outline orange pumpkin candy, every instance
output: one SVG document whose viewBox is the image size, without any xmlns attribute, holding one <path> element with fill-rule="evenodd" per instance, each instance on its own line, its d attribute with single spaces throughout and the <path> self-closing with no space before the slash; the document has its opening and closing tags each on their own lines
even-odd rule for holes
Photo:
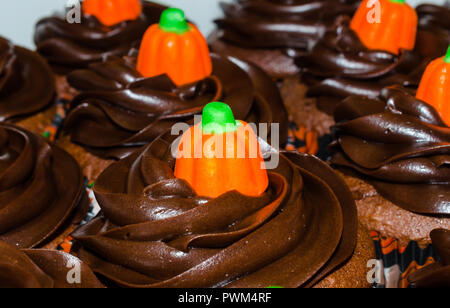
<svg viewBox="0 0 450 308">
<path fill-rule="evenodd" d="M 171 8 L 166 10 L 162 13 L 160 23 L 152 26 L 146 31 L 142 41 L 137 63 L 137 70 L 145 77 L 152 77 L 164 74 L 167 74 L 176 85 L 180 86 L 195 82 L 203 79 L 212 74 L 212 64 L 206 40 L 200 32 L 194 25 L 187 23 L 183 11 L 175 8 Z"/>
<path fill-rule="evenodd" d="M 421 100 L 433 106 L 438 111 L 446 125 L 450 127 L 450 45 L 449 47 L 446 56 L 435 60 L 429 64 L 422 78 L 416 97 Z"/>
<path fill-rule="evenodd" d="M 246 196 L 260 196 L 265 192 L 269 184 L 267 171 L 263 168 L 264 162 L 257 139 L 252 129 L 246 122 L 236 121 L 229 106 L 218 102 L 213 102 L 204 107 L 202 123 L 192 127 L 183 135 L 180 141 L 179 151 L 175 167 L 175 176 L 188 182 L 194 189 L 198 195 L 214 198 L 227 192 L 235 190 Z"/>
<path fill-rule="evenodd" d="M 127 20 L 133 20 L 137 19 L 140 15 L 142 11 L 142 5 L 140 0 L 84 0 L 82 3 L 82 8 L 84 13 L 86 14 L 95 16 L 100 22 L 106 26 L 111 26 Z"/>
<path fill-rule="evenodd" d="M 413 50 L 415 46 L 418 22 L 418 17 L 416 11 L 403 0 L 364 0 L 361 4 L 354 16 L 351 22 L 351 29 L 357 33 L 361 41 L 367 48 L 375 50 L 384 50 L 398 55 L 401 49 Z"/>
</svg>

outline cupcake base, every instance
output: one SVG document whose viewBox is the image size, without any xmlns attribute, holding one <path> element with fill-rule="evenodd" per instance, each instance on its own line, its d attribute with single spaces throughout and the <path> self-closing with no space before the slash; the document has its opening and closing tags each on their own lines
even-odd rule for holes
<svg viewBox="0 0 450 308">
<path fill-rule="evenodd" d="M 65 99 L 69 101 L 73 99 L 78 93 L 78 91 L 74 89 L 74 88 L 70 86 L 67 80 L 67 76 L 63 75 L 55 74 L 56 88 L 56 90 L 58 98 L 60 98 Z"/>
<path fill-rule="evenodd" d="M 295 64 L 294 59 L 288 56 L 281 51 L 276 49 L 249 49 L 241 48 L 218 39 L 219 35 L 219 31 L 214 31 L 210 36 L 208 40 L 212 51 L 216 53 L 238 58 L 256 64 L 268 73 L 273 79 L 281 79 L 298 74 L 299 70 Z"/>
<path fill-rule="evenodd" d="M 39 135 L 45 132 L 46 128 L 51 124 L 56 114 L 57 107 L 54 103 L 52 106 L 41 112 L 32 116 L 18 121 L 14 123 L 16 125 Z"/>
<path fill-rule="evenodd" d="M 57 141 L 57 145 L 62 148 L 70 154 L 75 158 L 82 169 L 83 173 L 89 181 L 95 181 L 100 174 L 109 166 L 116 161 L 110 160 L 102 159 L 90 153 L 80 146 L 71 142 L 69 136 L 63 136 Z"/>
<path fill-rule="evenodd" d="M 367 229 L 360 225 L 358 229 L 357 245 L 353 255 L 349 261 L 341 267 L 326 277 L 312 288 L 368 288 L 372 286 L 367 280 L 367 274 L 368 270 L 367 263 L 370 259 L 375 259 L 375 251 L 373 242 L 369 235 Z"/>
<path fill-rule="evenodd" d="M 285 79 L 282 83 L 280 91 L 285 105 L 292 120 L 298 125 L 303 127 L 308 131 L 313 131 L 317 132 L 319 136 L 330 134 L 330 127 L 335 124 L 333 117 L 318 109 L 317 104 L 317 99 L 313 98 L 307 98 L 306 94 L 308 87 L 300 82 L 300 76 Z"/>
<path fill-rule="evenodd" d="M 89 209 L 90 202 L 87 193 L 84 193 L 75 211 L 71 214 L 71 218 L 59 228 L 57 232 L 54 233 L 57 235 L 50 238 L 42 244 L 38 246 L 43 249 L 48 249 L 55 250 L 63 241 L 69 237 L 69 235 L 77 229 L 82 221 L 84 220 Z"/>
<path fill-rule="evenodd" d="M 338 172 L 346 182 L 352 192 L 354 198 L 358 209 L 358 216 L 360 223 L 364 225 L 367 229 L 378 231 L 384 236 L 397 238 L 401 245 L 405 246 L 411 241 L 416 241 L 422 246 L 432 243 L 429 234 L 434 229 L 450 229 L 450 218 L 421 215 L 403 209 L 395 205 L 381 196 L 372 185 L 358 178 Z"/>
</svg>

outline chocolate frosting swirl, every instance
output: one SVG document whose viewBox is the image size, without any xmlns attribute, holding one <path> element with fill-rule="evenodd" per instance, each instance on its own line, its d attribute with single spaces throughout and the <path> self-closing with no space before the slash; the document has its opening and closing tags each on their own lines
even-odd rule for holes
<svg viewBox="0 0 450 308">
<path fill-rule="evenodd" d="M 53 101 L 55 90 L 55 84 L 51 70 L 46 62 L 35 52 L 19 47 L 15 46 L 9 41 L 4 38 L 0 37 L 0 121 L 13 121 L 27 117 L 37 113 L 51 104 Z"/>
<path fill-rule="evenodd" d="M 351 95 L 358 95 L 375 98 L 379 96 L 383 87 L 396 84 L 406 87 L 417 86 L 426 65 L 421 63 L 420 58 L 414 53 L 410 51 L 404 51 L 398 56 L 385 51 L 370 50 L 364 46 L 357 35 L 349 26 L 349 18 L 341 17 L 336 20 L 335 26 L 326 33 L 323 39 L 319 41 L 309 53 L 296 58 L 296 63 L 305 73 L 303 80 L 310 86 L 307 95 L 321 98 L 319 104 L 326 111 L 332 111 L 337 103 L 342 99 Z M 325 108 L 326 105 L 331 105 L 331 110 Z"/>
<path fill-rule="evenodd" d="M 227 58 L 212 54 L 213 74 L 204 80 L 182 87 L 176 87 L 166 75 L 145 79 L 135 68 L 135 57 L 119 58 L 113 57 L 104 62 L 90 65 L 88 70 L 75 71 L 68 76 L 69 83 L 81 93 L 71 102 L 71 109 L 64 126 L 64 131 L 71 135 L 71 140 L 83 146 L 88 150 L 102 157 L 109 158 L 122 158 L 137 148 L 150 142 L 178 122 L 191 120 L 193 114 L 199 114 L 207 103 L 218 100 L 224 101 L 231 106 L 237 118 L 256 123 L 280 123 L 280 140 L 283 144 L 287 137 L 287 113 L 276 85 L 262 70 L 253 65 L 234 58 Z"/>
<path fill-rule="evenodd" d="M 448 7 L 426 4 L 424 5 L 420 5 L 416 10 L 419 17 L 419 27 L 416 50 L 425 58 L 434 59 L 441 57 L 444 55 L 450 43 L 450 8 Z"/>
<path fill-rule="evenodd" d="M 431 237 L 434 248 L 436 249 L 440 259 L 440 263 L 434 263 L 410 275 L 408 279 L 412 287 L 419 288 L 423 288 L 450 287 L 450 230 L 441 229 L 437 229 L 432 231 L 430 235 Z"/>
<path fill-rule="evenodd" d="M 175 178 L 173 170 L 174 164 L 170 149 L 175 136 L 166 135 L 106 169 L 96 182 L 95 194 L 104 214 L 75 232 L 74 236 L 82 248 L 77 255 L 91 266 L 96 273 L 121 286 L 136 287 L 264 287 L 272 285 L 280 285 L 286 287 L 309 286 L 314 284 L 348 259 L 353 253 L 356 243 L 357 222 L 355 205 L 350 192 L 340 178 L 325 164 L 315 157 L 296 153 L 281 154 L 279 168 L 269 172 L 270 186 L 261 197 L 248 197 L 233 191 L 213 199 L 198 196 L 185 181 Z"/>
<path fill-rule="evenodd" d="M 240 0 L 235 3 L 221 3 L 225 17 L 216 21 L 218 28 L 222 30 L 221 39 L 242 47 L 255 48 L 305 49 L 312 46 L 325 32 L 327 28 L 337 15 L 344 14 L 352 15 L 358 6 L 359 0 Z"/>
<path fill-rule="evenodd" d="M 54 234 L 57 230 L 69 217 L 78 204 L 82 204 L 86 197 L 80 168 L 73 158 L 61 149 L 49 144 L 41 137 L 12 125 L 0 122 L 0 241 L 4 241 L 19 248 L 26 248 L 35 247 Z"/>
<path fill-rule="evenodd" d="M 67 22 L 65 16 L 54 16 L 42 19 L 37 23 L 34 39 L 39 53 L 43 55 L 57 72 L 62 73 L 66 73 L 78 68 L 86 68 L 89 64 L 101 61 L 106 57 L 110 55 L 122 56 L 128 54 L 131 48 L 138 47 L 143 36 L 148 27 L 154 23 L 158 23 L 161 13 L 167 7 L 151 2 L 143 1 L 143 11 L 141 15 L 138 19 L 124 22 L 110 27 L 105 26 L 94 16 L 82 15 L 81 23 L 71 23 Z"/>
<path fill-rule="evenodd" d="M 21 250 L 0 241 L 0 288 L 102 288 L 103 286 L 98 280 L 90 268 L 77 258 L 63 252 L 48 250 L 37 250 L 27 249 Z M 67 279 L 68 273 L 71 269 L 76 267 L 80 269 L 80 283 L 71 284 Z"/>
<path fill-rule="evenodd" d="M 335 119 L 337 124 L 334 128 L 337 140 L 333 147 L 337 151 L 332 159 L 332 163 L 338 166 L 350 168 L 366 178 L 377 190 L 384 197 L 395 204 L 409 211 L 424 214 L 435 214 L 450 215 L 450 128 L 445 125 L 435 109 L 431 106 L 414 98 L 398 87 L 391 87 L 383 90 L 380 99 L 371 99 L 354 96 L 345 100 L 336 108 Z"/>
</svg>

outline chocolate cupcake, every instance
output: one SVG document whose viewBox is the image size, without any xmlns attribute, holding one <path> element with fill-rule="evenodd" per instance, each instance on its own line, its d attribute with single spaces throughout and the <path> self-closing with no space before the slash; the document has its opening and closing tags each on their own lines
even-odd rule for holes
<svg viewBox="0 0 450 308">
<path fill-rule="evenodd" d="M 358 95 L 373 98 L 378 97 L 384 87 L 397 84 L 413 89 L 417 87 L 424 69 L 419 58 L 413 52 L 404 50 L 398 55 L 385 51 L 368 49 L 361 41 L 358 36 L 350 27 L 350 20 L 346 17 L 337 19 L 335 27 L 328 31 L 323 38 L 317 43 L 309 54 L 297 58 L 296 62 L 303 71 L 302 80 L 306 85 L 293 83 L 289 84 L 285 83 L 282 91 L 285 102 L 289 110 L 293 110 L 294 116 L 309 129 L 316 130 L 322 134 L 329 132 L 329 128 L 334 124 L 332 116 L 335 108 L 341 100 L 351 95 Z M 308 105 L 312 105 L 313 112 L 307 115 L 298 114 Z"/>
<path fill-rule="evenodd" d="M 40 250 L 26 249 L 20 250 L 15 247 L 0 241 L 0 288 L 101 288 L 103 287 L 89 267 L 78 259 L 65 253 L 51 250 Z M 69 281 L 68 274 L 71 268 L 80 268 L 80 280 L 76 281 L 77 277 L 73 277 L 75 281 Z"/>
<path fill-rule="evenodd" d="M 86 213 L 88 204 L 81 171 L 75 160 L 63 150 L 46 142 L 44 138 L 16 126 L 1 122 L 0 128 L 0 240 L 19 248 L 30 248 L 45 245 L 50 248 L 56 247 L 60 236 L 64 237 L 66 233 L 73 231 L 75 225 L 79 223 Z"/>
<path fill-rule="evenodd" d="M 337 140 L 333 147 L 335 153 L 332 159 L 333 165 L 346 172 L 345 179 L 353 193 L 358 209 L 359 220 L 369 229 L 380 231 L 383 235 L 398 238 L 404 243 L 413 240 L 423 244 L 430 242 L 429 235 L 430 231 L 437 228 L 450 228 L 450 172 L 448 159 L 450 152 L 450 130 L 433 107 L 415 98 L 401 89 L 393 87 L 384 89 L 379 99 L 372 99 L 355 96 L 347 98 L 336 108 L 335 115 L 336 124 L 334 128 Z"/>
<path fill-rule="evenodd" d="M 287 136 L 287 115 L 276 84 L 260 69 L 254 65 L 235 59 L 208 53 L 206 43 L 199 38 L 198 30 L 192 28 L 198 43 L 189 45 L 201 46 L 202 50 L 180 50 L 178 56 L 173 57 L 167 52 L 155 57 L 143 46 L 138 56 L 112 57 L 103 62 L 90 65 L 88 69 L 73 72 L 68 77 L 70 84 L 81 93 L 73 99 L 63 130 L 63 135 L 59 143 L 78 160 L 89 179 L 94 180 L 113 160 L 125 157 L 138 148 L 149 143 L 176 123 L 190 121 L 195 114 L 199 114 L 206 104 L 218 100 L 226 100 L 232 107 L 238 117 L 254 123 L 280 123 L 280 144 L 285 143 Z M 210 62 L 210 70 L 199 76 L 194 76 L 195 82 L 176 84 L 178 72 L 183 76 L 190 76 L 189 65 L 183 63 L 192 54 L 196 55 L 200 64 L 204 62 Z M 143 57 L 154 63 L 149 67 L 157 67 L 166 60 L 168 69 L 175 72 L 164 71 L 145 76 L 137 68 L 139 64 L 138 57 Z M 163 46 L 167 40 L 148 46 Z M 160 31 L 157 27 L 148 31 Z M 183 36 L 175 36 L 176 39 L 184 39 Z M 165 47 L 158 47 L 156 52 Z"/>
<path fill-rule="evenodd" d="M 435 288 L 450 287 L 450 230 L 441 229 L 437 229 L 432 231 L 430 235 L 433 245 L 437 251 L 440 261 L 427 266 L 409 276 L 408 280 L 413 288 Z"/>
<path fill-rule="evenodd" d="M 246 122 L 235 121 L 228 108 L 220 108 L 221 102 L 205 106 L 202 122 L 185 133 L 181 139 L 168 133 L 158 138 L 150 144 L 111 166 L 98 178 L 94 191 L 103 214 L 72 234 L 79 245 L 78 256 L 93 268 L 96 273 L 115 285 L 127 287 L 265 287 L 272 286 L 295 287 L 328 286 L 367 287 L 366 272 L 367 261 L 373 257 L 373 246 L 366 232 L 361 229 L 359 237 L 356 208 L 348 188 L 332 169 L 315 157 L 292 152 L 280 153 L 265 143 L 262 153 L 269 154 L 276 152 L 279 158 L 279 165 L 271 171 L 261 170 L 262 154 L 253 157 L 233 158 L 227 155 L 238 144 L 245 144 L 246 149 L 255 137 L 252 133 L 245 135 Z M 226 135 L 227 157 L 203 156 L 198 158 L 180 155 L 180 151 L 193 140 L 203 144 L 209 137 L 222 137 Z M 192 133 L 198 130 L 202 134 L 197 141 Z M 358 237 L 361 241 L 359 246 L 363 250 L 355 251 Z M 179 150 L 176 161 L 172 153 L 174 148 Z M 229 135 L 237 138 L 229 143 Z M 217 142 L 213 151 L 217 154 Z M 237 167 L 241 173 L 233 172 Z"/>
<path fill-rule="evenodd" d="M 415 91 L 422 75 L 430 61 L 444 54 L 449 42 L 445 22 L 436 21 L 447 15 L 446 8 L 438 12 L 439 7 L 431 6 L 419 7 L 417 13 L 407 4 L 389 0 L 384 0 L 379 3 L 383 9 L 380 18 L 380 23 L 372 23 L 366 19 L 372 12 L 368 2 L 364 1 L 351 21 L 348 17 L 338 17 L 336 23 L 312 49 L 309 53 L 296 57 L 296 63 L 302 71 L 301 83 L 284 83 L 282 91 L 285 103 L 297 122 L 304 125 L 311 130 L 316 130 L 321 134 L 329 133 L 329 128 L 334 122 L 332 117 L 334 109 L 340 101 L 350 95 L 359 95 L 376 99 L 385 86 L 400 85 Z M 306 116 L 304 110 L 309 111 Z"/>
<path fill-rule="evenodd" d="M 360 0 L 302 0 L 298 1 L 282 0 L 273 1 L 269 0 L 246 0 L 233 3 L 221 3 L 225 17 L 216 21 L 218 30 L 211 35 L 210 42 L 214 52 L 240 58 L 258 65 L 274 78 L 287 78 L 297 74 L 298 70 L 293 61 L 292 56 L 310 49 L 325 33 L 327 28 L 333 24 L 333 20 L 341 14 L 352 15 Z"/>
<path fill-rule="evenodd" d="M 89 64 L 101 61 L 106 57 L 112 55 L 120 56 L 125 55 L 134 47 L 138 47 L 144 33 L 150 25 L 158 21 L 161 13 L 167 7 L 147 1 L 133 0 L 128 2 L 114 1 L 103 4 L 98 1 L 93 2 L 94 1 L 84 0 L 82 8 L 81 22 L 69 22 L 66 15 L 47 17 L 37 22 L 34 39 L 37 47 L 37 51 L 47 59 L 56 74 L 58 93 L 60 97 L 70 99 L 77 93 L 67 83 L 65 78 L 66 74 L 76 69 L 87 68 Z"/>
<path fill-rule="evenodd" d="M 55 82 L 50 68 L 43 58 L 35 52 L 15 45 L 6 39 L 0 36 L 0 121 L 13 122 L 20 126 L 39 134 L 43 133 L 45 129 L 52 121 L 56 111 L 54 103 L 55 95 Z"/>
</svg>

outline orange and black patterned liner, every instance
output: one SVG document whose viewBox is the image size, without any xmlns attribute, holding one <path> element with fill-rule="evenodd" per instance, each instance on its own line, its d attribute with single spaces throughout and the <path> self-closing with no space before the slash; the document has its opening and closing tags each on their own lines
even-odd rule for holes
<svg viewBox="0 0 450 308">
<path fill-rule="evenodd" d="M 417 242 L 411 242 L 406 246 L 400 245 L 399 241 L 393 238 L 384 238 L 379 232 L 372 231 L 370 234 L 374 242 L 375 246 L 377 260 L 382 263 L 383 267 L 382 275 L 384 275 L 384 279 L 380 279 L 385 283 L 375 284 L 374 287 L 381 288 L 388 286 L 392 287 L 393 281 L 396 283 L 394 287 L 401 288 L 409 288 L 408 277 L 415 272 L 427 266 L 436 262 L 437 258 L 436 252 L 432 245 L 429 245 L 422 249 Z M 390 276 L 384 274 L 392 271 L 388 270 L 396 266 L 399 267 L 398 275 Z"/>
</svg>

